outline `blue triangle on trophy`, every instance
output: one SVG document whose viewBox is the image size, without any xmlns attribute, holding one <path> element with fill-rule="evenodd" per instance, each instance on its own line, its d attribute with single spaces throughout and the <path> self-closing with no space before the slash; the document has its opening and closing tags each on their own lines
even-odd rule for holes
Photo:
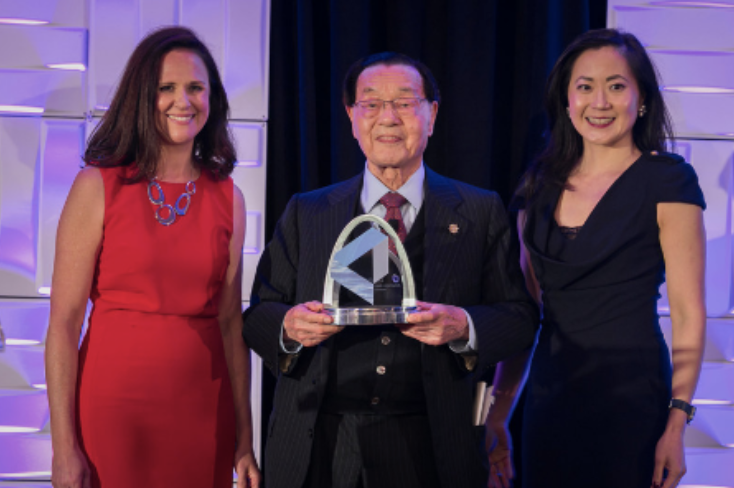
<svg viewBox="0 0 734 488">
<path fill-rule="evenodd" d="M 374 228 L 370 228 L 335 254 L 331 263 L 330 272 L 332 279 L 351 291 L 370 304 L 374 305 L 374 284 L 388 274 L 388 237 Z M 369 280 L 349 267 L 370 251 L 372 251 L 372 276 Z"/>
</svg>

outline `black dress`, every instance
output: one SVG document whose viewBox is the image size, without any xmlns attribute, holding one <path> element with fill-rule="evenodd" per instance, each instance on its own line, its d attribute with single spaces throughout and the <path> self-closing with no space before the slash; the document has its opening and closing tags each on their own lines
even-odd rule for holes
<svg viewBox="0 0 734 488">
<path fill-rule="evenodd" d="M 660 328 L 656 305 L 665 270 L 656 212 L 658 202 L 681 202 L 706 207 L 694 170 L 677 155 L 645 153 L 627 169 L 607 191 L 581 228 L 570 236 L 556 224 L 554 215 L 561 188 L 546 188 L 528 211 L 523 238 L 543 294 L 543 321 L 527 384 L 527 396 L 523 424 L 523 488 L 581 487 L 650 488 L 652 480 L 655 447 L 666 426 L 671 389 L 671 360 Z"/>
</svg>

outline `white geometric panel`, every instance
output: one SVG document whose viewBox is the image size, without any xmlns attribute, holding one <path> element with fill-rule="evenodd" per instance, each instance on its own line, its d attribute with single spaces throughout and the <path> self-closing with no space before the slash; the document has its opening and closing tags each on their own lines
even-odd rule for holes
<svg viewBox="0 0 734 488">
<path fill-rule="evenodd" d="M 4 46 L 3 54 L 0 58 L 0 105 L 5 106 L 4 111 L 24 109 L 33 110 L 38 114 L 82 117 L 86 106 L 85 94 L 86 34 L 85 29 L 74 29 L 65 27 L 6 25 L 0 24 L 0 46 Z"/>
<path fill-rule="evenodd" d="M 734 320 L 728 319 L 707 319 L 707 333 L 704 356 L 704 361 L 699 382 L 694 397 L 694 403 L 700 406 L 711 405 L 727 405 L 734 408 L 734 357 L 728 355 L 734 347 Z M 661 317 L 660 324 L 668 346 L 672 351 L 672 342 L 673 336 L 671 328 L 671 321 L 669 317 Z"/>
<path fill-rule="evenodd" d="M 734 464 L 734 449 L 723 447 L 717 448 L 686 448 L 686 463 L 687 473 L 682 482 L 677 488 L 731 488 L 734 484 L 734 472 L 731 468 Z"/>
<path fill-rule="evenodd" d="M 40 152 L 41 156 L 39 172 L 37 207 L 38 243 L 36 281 L 36 290 L 50 287 L 53 268 L 56 232 L 60 215 L 73 181 L 81 166 L 84 147 L 85 120 L 77 120 L 43 119 Z"/>
<path fill-rule="evenodd" d="M 609 0 L 607 25 L 622 28 L 636 35 L 646 47 L 655 49 L 668 48 L 676 48 L 694 51 L 713 51 L 734 47 L 734 8 L 713 8 L 705 6 L 726 3 L 719 0 L 712 2 L 698 2 L 700 7 L 690 7 L 694 2 L 669 2 L 623 1 Z M 675 6 L 676 3 L 690 6 Z"/>
<path fill-rule="evenodd" d="M 0 117 L 0 187 L 0 296 L 37 296 L 35 284 L 36 266 L 35 194 L 36 174 L 38 166 L 38 151 L 42 119 L 38 117 Z"/>
<path fill-rule="evenodd" d="M 265 244 L 265 220 L 266 142 L 267 128 L 265 123 L 230 122 L 230 128 L 235 140 L 238 157 L 238 163 L 232 175 L 234 181 L 243 193 L 247 209 L 247 225 L 243 255 L 243 299 L 248 301 L 258 261 Z"/>
<path fill-rule="evenodd" d="M 84 133 L 84 122 L 80 120 L 49 119 L 37 117 L 0 117 L 0 219 L 0 296 L 37 296 L 47 294 L 39 292 L 39 288 L 50 286 L 56 228 L 61 210 L 72 181 L 78 170 Z"/>
<path fill-rule="evenodd" d="M 243 254 L 255 254 L 259 255 L 262 249 L 263 235 L 262 229 L 263 225 L 262 220 L 262 214 L 259 212 L 247 211 L 246 216 L 246 234 L 243 249 Z"/>
<path fill-rule="evenodd" d="M 4 18 L 34 20 L 46 22 L 59 27 L 86 28 L 87 22 L 87 0 L 34 0 L 30 1 L 18 0 L 0 0 L 0 17 Z"/>
<path fill-rule="evenodd" d="M 705 362 L 701 374 L 694 399 L 696 404 L 701 405 L 725 405 L 734 406 L 734 384 L 731 380 L 734 376 L 734 363 L 728 362 Z"/>
<path fill-rule="evenodd" d="M 0 299 L 0 322 L 5 333 L 7 344 L 4 350 L 0 351 L 0 454 L 0 478 L 24 472 L 48 472 L 50 465 L 51 447 L 48 435 L 44 430 L 48 421 L 48 406 L 45 388 L 44 365 L 44 342 L 48 321 L 49 299 L 28 299 L 16 300 Z"/>
<path fill-rule="evenodd" d="M 49 299 L 30 299 L 16 300 L 0 299 L 0 322 L 10 346 L 16 344 L 39 345 L 45 344 L 46 331 L 49 317 Z M 36 384 L 32 382 L 28 384 Z"/>
<path fill-rule="evenodd" d="M 190 27 L 197 33 L 210 49 L 221 74 L 229 99 L 232 119 L 243 120 L 267 120 L 268 46 L 269 2 L 265 0 L 159 0 L 152 2 L 141 0 L 91 0 L 89 80 L 89 96 L 88 107 L 96 114 L 103 112 L 109 104 L 126 62 L 139 41 L 153 29 L 172 24 Z"/>
<path fill-rule="evenodd" d="M 89 97 L 87 106 L 88 110 L 96 114 L 104 112 L 109 105 L 126 63 L 136 44 L 141 39 L 138 2 L 113 0 L 90 0 L 89 38 L 88 93 Z"/>
<path fill-rule="evenodd" d="M 78 71 L 44 69 L 42 70 L 20 70 L 16 71 L 4 70 L 0 71 L 0 105 L 19 107 L 27 107 L 37 114 L 72 117 L 82 117 L 84 112 L 84 102 L 83 81 L 85 73 Z"/>
<path fill-rule="evenodd" d="M 732 230 L 734 205 L 734 141 L 678 140 L 677 151 L 689 160 L 696 171 L 708 207 L 703 215 L 706 232 L 707 245 L 706 280 L 706 295 L 707 313 L 709 317 L 734 316 L 734 235 Z M 661 312 L 668 313 L 669 306 L 665 284 L 661 290 L 662 297 L 658 306 Z"/>
<path fill-rule="evenodd" d="M 11 480 L 19 480 L 15 483 L 11 482 L 0 483 L 0 487 L 4 488 L 8 487 L 25 487 L 29 488 L 42 487 L 51 487 L 50 483 L 43 485 L 39 483 L 29 483 L 23 480 L 35 481 L 44 479 L 49 480 L 51 475 L 52 449 L 49 430 L 45 429 L 37 432 L 14 434 L 0 434 L 0 452 L 8 454 L 0 458 L 0 479 Z"/>
<path fill-rule="evenodd" d="M 38 70 L 52 65 L 71 63 L 86 64 L 86 29 L 76 29 L 42 26 L 0 25 L 0 45 L 5 46 L 0 59 L 0 69 L 23 69 Z M 12 45 L 12 49 L 7 48 Z"/>
<path fill-rule="evenodd" d="M 734 107 L 734 52 L 711 51 L 707 52 L 668 49 L 666 50 L 650 50 L 651 55 L 662 76 L 663 91 L 668 107 L 675 122 L 675 129 L 678 137 L 729 138 L 734 140 L 734 118 L 732 114 Z M 695 91 L 709 91 L 702 94 Z"/>
<path fill-rule="evenodd" d="M 269 53 L 270 0 L 244 1 L 229 0 L 224 20 L 227 32 L 227 41 L 221 66 L 224 84 L 227 90 L 231 109 L 231 118 L 238 120 L 260 120 L 264 121 L 268 119 Z"/>
<path fill-rule="evenodd" d="M 700 419 L 701 425 L 707 424 L 708 425 L 716 426 L 716 429 L 712 429 L 712 433 L 719 447 L 734 447 L 734 408 L 731 406 L 720 406 L 710 405 L 708 406 L 700 406 L 696 417 L 697 425 Z"/>
<path fill-rule="evenodd" d="M 707 319 L 707 328 L 705 354 L 705 360 L 715 362 L 729 362 L 734 363 L 734 320 L 730 319 Z M 734 396 L 731 401 L 734 403 Z"/>
<path fill-rule="evenodd" d="M 0 432 L 14 430 L 18 431 L 22 429 L 11 429 L 11 427 L 21 427 L 30 430 L 40 431 L 46 421 L 48 414 L 48 406 L 45 390 L 12 390 L 4 389 L 0 391 L 0 402 L 3 407 L 3 414 L 2 425 L 0 425 Z"/>
<path fill-rule="evenodd" d="M 699 94 L 664 91 L 664 97 L 671 115 L 674 121 L 674 129 L 678 137 L 709 139 L 727 139 L 734 140 L 734 118 L 730 114 L 734 113 L 734 94 Z"/>
<path fill-rule="evenodd" d="M 236 142 L 236 146 L 238 159 L 238 166 L 251 168 L 258 167 L 264 167 L 266 143 L 266 123 L 251 123 L 230 121 L 230 129 Z"/>
<path fill-rule="evenodd" d="M 734 88 L 734 52 L 710 51 L 692 51 L 681 49 L 649 49 L 650 54 L 656 66 L 660 72 L 665 74 L 662 85 L 676 87 L 680 86 Z"/>
</svg>

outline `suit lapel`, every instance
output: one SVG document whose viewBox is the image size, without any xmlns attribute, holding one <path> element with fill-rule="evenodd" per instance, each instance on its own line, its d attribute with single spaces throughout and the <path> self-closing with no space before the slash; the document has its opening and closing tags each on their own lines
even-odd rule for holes
<svg viewBox="0 0 734 488">
<path fill-rule="evenodd" d="M 324 214 L 318 217 L 311 223 L 307 222 L 304 224 L 318 227 L 319 241 L 325 243 L 324 249 L 317 249 L 315 254 L 318 258 L 313 269 L 317 270 L 321 273 L 318 277 L 319 282 L 315 283 L 316 288 L 322 291 L 319 301 L 323 295 L 323 285 L 331 253 L 339 235 L 347 224 L 353 219 L 363 180 L 363 174 L 361 173 L 351 179 L 335 186 L 326 196 L 324 204 Z"/>
<path fill-rule="evenodd" d="M 317 289 L 323 290 L 318 300 L 322 300 L 324 281 L 329 264 L 331 253 L 339 235 L 347 224 L 355 217 L 355 210 L 363 182 L 363 173 L 360 174 L 340 184 L 334 186 L 333 190 L 326 194 L 325 213 L 321 220 L 321 227 L 318 231 L 323 233 L 322 237 L 327 244 L 326 252 L 321 252 L 317 254 L 319 261 L 314 269 L 322 270 L 318 278 L 320 282 L 316 283 Z M 323 387 L 326 383 L 328 376 L 330 358 L 334 341 L 334 335 L 320 344 L 317 350 L 320 364 L 320 378 L 322 387 L 318 395 L 323 395 Z M 312 225 L 318 225 L 315 221 Z"/>
<path fill-rule="evenodd" d="M 423 296 L 425 301 L 440 303 L 449 301 L 449 288 L 451 276 L 457 276 L 453 273 L 455 260 L 462 242 L 471 229 L 469 221 L 458 212 L 463 200 L 455 186 L 449 179 L 439 175 L 426 167 L 426 195 L 424 199 L 426 231 L 424 243 L 425 248 L 424 265 Z"/>
</svg>

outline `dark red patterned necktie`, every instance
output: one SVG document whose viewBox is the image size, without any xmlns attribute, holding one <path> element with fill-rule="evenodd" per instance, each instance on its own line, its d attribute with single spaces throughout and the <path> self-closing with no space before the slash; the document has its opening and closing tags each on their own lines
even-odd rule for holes
<svg viewBox="0 0 734 488">
<path fill-rule="evenodd" d="M 388 192 L 378 201 L 386 207 L 385 219 L 392 227 L 396 232 L 401 242 L 404 242 L 407 236 L 407 232 L 400 209 L 401 206 L 407 202 L 406 198 L 398 193 Z M 389 241 L 389 250 L 396 254 L 396 248 L 391 238 Z"/>
</svg>

